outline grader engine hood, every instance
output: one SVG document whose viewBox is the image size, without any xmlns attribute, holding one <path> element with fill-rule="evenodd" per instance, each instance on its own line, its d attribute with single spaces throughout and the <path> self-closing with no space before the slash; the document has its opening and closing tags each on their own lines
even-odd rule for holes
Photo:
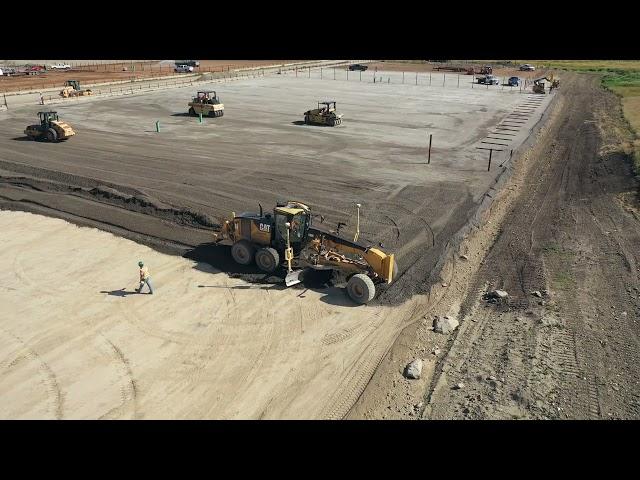
<svg viewBox="0 0 640 480">
<path fill-rule="evenodd" d="M 352 241 L 338 236 L 325 229 L 317 227 L 310 227 L 309 232 L 310 239 L 314 239 L 324 248 L 343 254 L 360 256 L 377 275 L 388 283 L 392 283 L 395 273 L 395 258 L 394 254 L 388 254 L 378 248 L 376 248 L 358 241 Z"/>
</svg>

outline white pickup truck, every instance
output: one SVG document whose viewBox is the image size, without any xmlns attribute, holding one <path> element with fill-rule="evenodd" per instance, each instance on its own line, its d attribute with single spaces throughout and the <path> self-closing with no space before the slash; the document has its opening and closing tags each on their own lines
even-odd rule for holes
<svg viewBox="0 0 640 480">
<path fill-rule="evenodd" d="M 72 67 L 68 64 L 55 64 L 49 66 L 49 69 L 66 70 L 70 70 Z"/>
<path fill-rule="evenodd" d="M 194 69 L 192 66 L 186 65 L 177 65 L 174 70 L 175 70 L 176 73 L 189 73 L 194 71 Z"/>
</svg>

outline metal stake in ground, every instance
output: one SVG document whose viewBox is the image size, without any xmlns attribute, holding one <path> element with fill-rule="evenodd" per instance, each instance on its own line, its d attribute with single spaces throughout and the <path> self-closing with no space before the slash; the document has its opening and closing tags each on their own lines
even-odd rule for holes
<svg viewBox="0 0 640 480">
<path fill-rule="evenodd" d="M 428 157 L 428 162 L 426 163 L 430 164 L 431 149 L 432 143 L 432 134 L 430 134 L 429 136 L 429 140 Z"/>
<path fill-rule="evenodd" d="M 160 131 L 160 122 L 158 121 L 155 122 L 156 128 L 156 132 L 159 133 Z"/>
</svg>

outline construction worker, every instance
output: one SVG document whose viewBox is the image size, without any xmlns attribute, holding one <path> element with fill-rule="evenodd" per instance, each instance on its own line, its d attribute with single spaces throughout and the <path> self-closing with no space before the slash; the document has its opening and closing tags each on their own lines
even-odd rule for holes
<svg viewBox="0 0 640 480">
<path fill-rule="evenodd" d="M 139 261 L 138 264 L 140 268 L 139 272 L 140 276 L 140 281 L 139 288 L 135 289 L 137 293 L 141 293 L 141 291 L 145 284 L 149 287 L 149 294 L 153 294 L 153 289 L 148 268 L 143 265 L 145 264 L 141 261 Z"/>
<path fill-rule="evenodd" d="M 40 104 L 43 105 L 44 105 L 44 97 L 42 93 L 40 93 Z"/>
</svg>

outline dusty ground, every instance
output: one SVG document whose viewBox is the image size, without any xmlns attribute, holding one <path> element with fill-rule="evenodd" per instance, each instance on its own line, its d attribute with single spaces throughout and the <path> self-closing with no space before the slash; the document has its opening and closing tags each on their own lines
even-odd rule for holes
<svg viewBox="0 0 640 480">
<path fill-rule="evenodd" d="M 69 142 L 52 145 L 24 140 L 22 132 L 40 106 L 12 110 L 0 116 L 0 205 L 59 215 L 74 221 L 84 221 L 175 252 L 207 255 L 217 268 L 235 268 L 208 254 L 212 228 L 233 211 L 256 209 L 259 201 L 267 209 L 284 197 L 304 200 L 332 226 L 345 221 L 347 234 L 354 231 L 355 202 L 362 203 L 362 238 L 396 252 L 402 276 L 389 293 L 379 296 L 382 302 L 398 304 L 415 293 L 425 293 L 438 276 L 430 277 L 444 248 L 477 207 L 502 170 L 500 163 L 508 159 L 508 151 L 523 141 L 544 110 L 547 99 L 500 89 L 398 84 L 375 84 L 352 77 L 348 80 L 319 79 L 320 71 L 315 78 L 295 78 L 294 73 L 239 81 L 225 85 L 213 84 L 225 105 L 225 117 L 200 124 L 185 112 L 193 91 L 190 87 L 110 99 L 87 98 L 55 106 L 61 116 L 79 131 Z M 302 125 L 302 112 L 314 105 L 316 94 L 339 99 L 338 107 L 345 114 L 343 126 L 334 129 Z M 487 173 L 487 149 L 491 145 L 504 150 L 494 155 L 494 167 Z M 426 165 L 428 132 L 433 132 L 432 164 Z M 161 134 L 154 133 L 155 120 L 161 120 Z"/>
<path fill-rule="evenodd" d="M 296 357 L 311 370 L 286 376 L 296 386 L 278 384 L 291 367 L 276 353 L 288 344 L 294 324 L 260 323 L 240 309 L 234 311 L 251 326 L 230 335 L 229 344 L 247 343 L 246 360 L 227 350 L 243 372 L 217 378 L 218 355 L 208 364 L 208 342 L 214 342 L 216 330 L 197 343 L 197 360 L 183 352 L 197 328 L 180 323 L 180 318 L 217 318 L 186 290 L 181 276 L 193 267 L 183 259 L 158 257 L 158 266 L 175 261 L 176 275 L 159 273 L 171 303 L 185 295 L 196 312 L 157 311 L 164 322 L 158 327 L 136 312 L 128 319 L 146 335 L 172 346 L 167 358 L 178 363 L 184 358 L 197 363 L 157 386 L 164 363 L 151 363 L 157 376 L 148 373 L 147 388 L 164 388 L 162 393 L 152 392 L 139 411 L 116 406 L 130 403 L 133 387 L 113 406 L 61 409 L 68 415 L 100 416 L 110 411 L 116 415 L 161 416 L 160 403 L 174 418 L 190 416 L 181 404 L 193 394 L 210 406 L 213 393 L 223 396 L 214 406 L 193 410 L 201 417 L 298 417 L 341 418 L 353 405 L 400 330 L 421 316 L 434 284 L 440 284 L 439 263 L 452 238 L 473 215 L 508 163 L 508 150 L 522 144 L 544 111 L 549 99 L 499 87 L 477 88 L 443 77 L 444 84 L 430 86 L 423 75 L 417 85 L 402 84 L 398 72 L 381 73 L 388 83 L 372 83 L 373 74 L 346 78 L 345 71 L 327 69 L 308 78 L 287 74 L 240 81 L 224 85 L 212 84 L 225 102 L 225 117 L 200 124 L 185 115 L 186 103 L 194 92 L 188 88 L 110 99 L 88 98 L 55 107 L 79 134 L 65 143 L 53 144 L 24 141 L 22 131 L 39 107 L 31 106 L 0 113 L 0 207 L 52 215 L 115 233 L 196 262 L 210 276 L 214 269 L 225 272 L 214 279 L 229 295 L 279 292 L 279 280 L 233 264 L 226 249 L 210 247 L 211 233 L 222 216 L 264 205 L 267 209 L 282 197 L 304 200 L 331 225 L 347 221 L 346 234 L 353 231 L 354 202 L 363 203 L 361 238 L 397 253 L 401 277 L 370 306 L 354 308 L 338 288 L 310 284 L 282 293 L 283 303 L 316 298 L 293 315 L 301 332 L 306 318 L 322 328 L 312 342 L 322 360 Z M 314 105 L 318 95 L 335 98 L 346 119 L 339 129 L 303 126 L 301 113 Z M 88 269 L 92 278 L 114 263 L 113 285 L 93 289 L 107 301 L 137 301 L 141 297 L 109 295 L 127 284 L 131 258 L 115 259 Z M 8 330 L 20 340 L 31 356 L 45 354 L 45 378 L 51 378 L 57 349 L 66 349 L 65 337 L 48 342 L 12 327 Z M 144 364 L 147 351 L 125 341 L 128 330 L 116 337 L 106 333 L 133 371 Z M 494 155 L 493 169 L 487 173 L 487 145 L 499 144 L 503 151 Z M 431 165 L 425 165 L 429 131 L 435 136 Z M 79 302 L 79 295 L 70 295 L 59 307 L 45 309 L 53 314 L 64 311 L 66 302 Z M 19 259 L 35 269 L 22 278 L 39 279 L 39 263 Z M 266 318 L 278 318 L 280 300 L 266 309 Z M 231 397 L 240 385 L 248 389 L 245 397 Z M 211 385 L 198 367 L 215 376 L 217 384 Z M 24 314 L 24 302 L 14 300 L 11 307 Z M 6 416 L 37 415 L 18 409 Z M 160 118 L 162 133 L 154 133 L 153 124 Z M 258 386 L 269 394 L 256 400 Z M 232 301 L 211 295 L 215 304 Z M 276 383 L 259 385 L 265 375 Z M 193 383 L 183 378 L 195 370 Z M 73 277 L 74 263 L 64 277 Z M 149 345 L 155 354 L 161 343 Z M 57 405 L 48 414 L 59 415 Z"/>
<path fill-rule="evenodd" d="M 205 264 L 158 252 L 147 247 L 93 228 L 80 228 L 61 220 L 20 212 L 0 211 L 0 313 L 0 418 L 6 419 L 259 418 L 341 418 L 360 392 L 351 391 L 372 375 L 375 363 L 396 335 L 402 318 L 411 314 L 409 303 L 400 308 L 380 307 L 354 308 L 339 289 L 284 289 L 276 285 L 253 285 L 220 272 Z M 150 266 L 155 295 L 136 294 L 138 259 Z"/>
<path fill-rule="evenodd" d="M 640 372 L 637 366 L 640 299 L 639 269 L 640 225 L 638 214 L 637 184 L 630 172 L 629 160 L 621 154 L 620 145 L 628 136 L 616 97 L 600 88 L 598 76 L 566 75 L 551 122 L 497 201 L 486 225 L 463 246 L 469 258 L 452 271 L 451 284 L 458 290 L 429 313 L 424 321 L 405 329 L 351 414 L 354 418 L 497 419 L 526 418 L 559 418 L 582 419 L 614 418 L 635 419 L 640 417 Z M 456 315 L 462 325 L 451 338 L 430 331 L 434 314 Z M 418 355 L 426 359 L 425 376 L 413 383 L 403 379 L 401 368 Z M 496 305 L 484 302 L 482 292 L 500 287 L 510 293 L 508 302 Z M 532 295 L 534 291 L 544 292 L 541 298 Z"/>
</svg>

